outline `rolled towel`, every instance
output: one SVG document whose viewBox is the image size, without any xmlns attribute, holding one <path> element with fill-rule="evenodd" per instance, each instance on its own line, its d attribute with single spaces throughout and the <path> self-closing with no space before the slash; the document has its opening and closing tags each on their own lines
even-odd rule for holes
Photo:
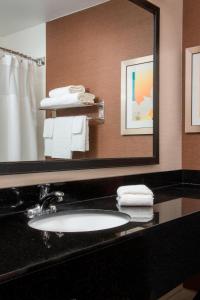
<svg viewBox="0 0 200 300">
<path fill-rule="evenodd" d="M 61 96 L 65 94 L 72 93 L 85 93 L 85 87 L 82 85 L 69 85 L 69 86 L 57 88 L 50 91 L 49 93 L 49 97 L 54 98 Z"/>
<path fill-rule="evenodd" d="M 117 207 L 119 211 L 127 214 L 131 217 L 131 221 L 134 222 L 143 222 L 141 223 L 150 222 L 153 218 L 154 216 L 153 211 L 153 207 L 132 207 L 134 208 L 126 207 L 122 207 L 118 205 L 117 206 Z"/>
<path fill-rule="evenodd" d="M 95 96 L 94 94 L 88 93 L 80 93 L 78 97 L 79 98 L 79 102 L 80 101 L 84 104 L 94 104 Z"/>
<path fill-rule="evenodd" d="M 40 105 L 42 108 L 49 107 L 57 107 L 66 105 L 72 105 L 72 106 L 76 104 L 76 105 L 81 104 L 94 104 L 95 95 L 88 93 L 73 93 L 71 94 L 66 94 L 56 98 L 47 98 L 43 99 L 40 103 Z"/>
<path fill-rule="evenodd" d="M 125 194 L 120 197 L 117 198 L 118 204 L 121 206 L 153 206 L 153 199 L 154 199 L 152 195 L 143 195 L 139 194 L 137 195 L 129 194 Z"/>
<path fill-rule="evenodd" d="M 153 192 L 145 185 L 129 185 L 125 186 L 122 186 L 117 189 L 117 195 L 120 197 L 125 194 L 130 194 L 145 195 L 149 195 L 153 196 Z"/>
</svg>

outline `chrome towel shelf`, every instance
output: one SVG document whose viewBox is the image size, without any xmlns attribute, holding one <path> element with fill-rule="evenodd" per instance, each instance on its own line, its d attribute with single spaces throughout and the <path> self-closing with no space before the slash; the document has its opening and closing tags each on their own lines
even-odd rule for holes
<svg viewBox="0 0 200 300">
<path fill-rule="evenodd" d="M 105 120 L 105 105 L 103 100 L 100 101 L 92 104 L 89 103 L 83 104 L 82 103 L 66 105 L 52 106 L 40 107 L 39 109 L 43 111 L 51 111 L 52 113 L 52 117 L 57 117 L 57 111 L 60 110 L 77 108 L 92 107 L 98 107 L 98 117 L 92 117 L 88 116 L 88 120 L 94 120 L 104 122 Z"/>
</svg>

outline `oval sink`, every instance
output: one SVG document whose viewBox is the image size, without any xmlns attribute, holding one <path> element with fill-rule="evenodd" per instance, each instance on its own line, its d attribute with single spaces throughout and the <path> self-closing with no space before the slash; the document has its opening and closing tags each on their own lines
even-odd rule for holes
<svg viewBox="0 0 200 300">
<path fill-rule="evenodd" d="M 32 228 L 39 230 L 45 231 L 56 232 L 86 232 L 104 230 L 118 227 L 127 224 L 131 219 L 129 215 L 124 213 L 112 211 L 96 210 L 75 210 L 71 211 L 67 211 L 56 213 L 51 215 L 47 215 L 34 218 L 33 220 L 29 221 L 28 225 Z"/>
</svg>

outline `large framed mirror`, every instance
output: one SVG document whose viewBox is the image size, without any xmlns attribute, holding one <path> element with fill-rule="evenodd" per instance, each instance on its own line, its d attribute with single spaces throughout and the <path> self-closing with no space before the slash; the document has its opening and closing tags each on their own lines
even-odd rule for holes
<svg viewBox="0 0 200 300">
<path fill-rule="evenodd" d="M 16 5 L 15 1 L 0 4 L 0 141 L 0 174 L 26 173 L 51 171 L 155 164 L 159 163 L 159 8 L 147 0 L 84 0 L 35 1 L 30 4 L 20 0 Z"/>
</svg>

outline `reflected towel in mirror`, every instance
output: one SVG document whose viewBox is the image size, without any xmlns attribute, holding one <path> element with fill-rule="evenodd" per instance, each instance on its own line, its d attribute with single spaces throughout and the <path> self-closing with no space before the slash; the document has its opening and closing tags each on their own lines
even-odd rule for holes
<svg viewBox="0 0 200 300">
<path fill-rule="evenodd" d="M 52 153 L 53 139 L 51 138 L 45 138 L 44 141 L 44 156 L 51 157 L 52 157 Z"/>
<path fill-rule="evenodd" d="M 94 104 L 95 95 L 88 93 L 74 93 L 70 94 L 66 94 L 55 98 L 45 98 L 40 102 L 40 106 L 43 108 L 48 107 L 61 106 L 65 105 L 82 104 Z"/>
<path fill-rule="evenodd" d="M 73 121 L 73 117 L 57 117 L 59 118 L 55 118 L 54 125 L 54 129 L 52 147 L 52 156 L 53 158 L 70 159 L 72 158 L 71 144 L 72 128 Z"/>
<path fill-rule="evenodd" d="M 78 151 L 82 152 L 89 151 L 89 123 L 87 117 L 88 116 L 75 116 L 77 117 L 73 117 L 72 135 L 71 146 L 71 151 Z"/>
<path fill-rule="evenodd" d="M 153 211 L 153 207 L 133 207 L 129 208 L 125 207 L 122 207 L 117 204 L 117 207 L 119 211 L 127 214 L 131 217 L 131 221 L 134 222 L 143 222 L 141 223 L 150 222 L 153 218 L 154 216 Z"/>
<path fill-rule="evenodd" d="M 52 156 L 52 145 L 53 139 L 54 123 L 54 118 L 48 118 L 44 120 L 44 128 L 43 132 L 44 142 L 44 155 L 47 156 Z"/>
<path fill-rule="evenodd" d="M 43 137 L 46 138 L 51 138 L 53 137 L 54 123 L 54 118 L 48 118 L 44 120 L 44 124 Z"/>
<path fill-rule="evenodd" d="M 50 91 L 49 93 L 49 97 L 54 98 L 54 97 L 58 97 L 69 93 L 85 93 L 85 87 L 82 85 L 69 85 L 69 86 L 57 88 Z"/>
</svg>

